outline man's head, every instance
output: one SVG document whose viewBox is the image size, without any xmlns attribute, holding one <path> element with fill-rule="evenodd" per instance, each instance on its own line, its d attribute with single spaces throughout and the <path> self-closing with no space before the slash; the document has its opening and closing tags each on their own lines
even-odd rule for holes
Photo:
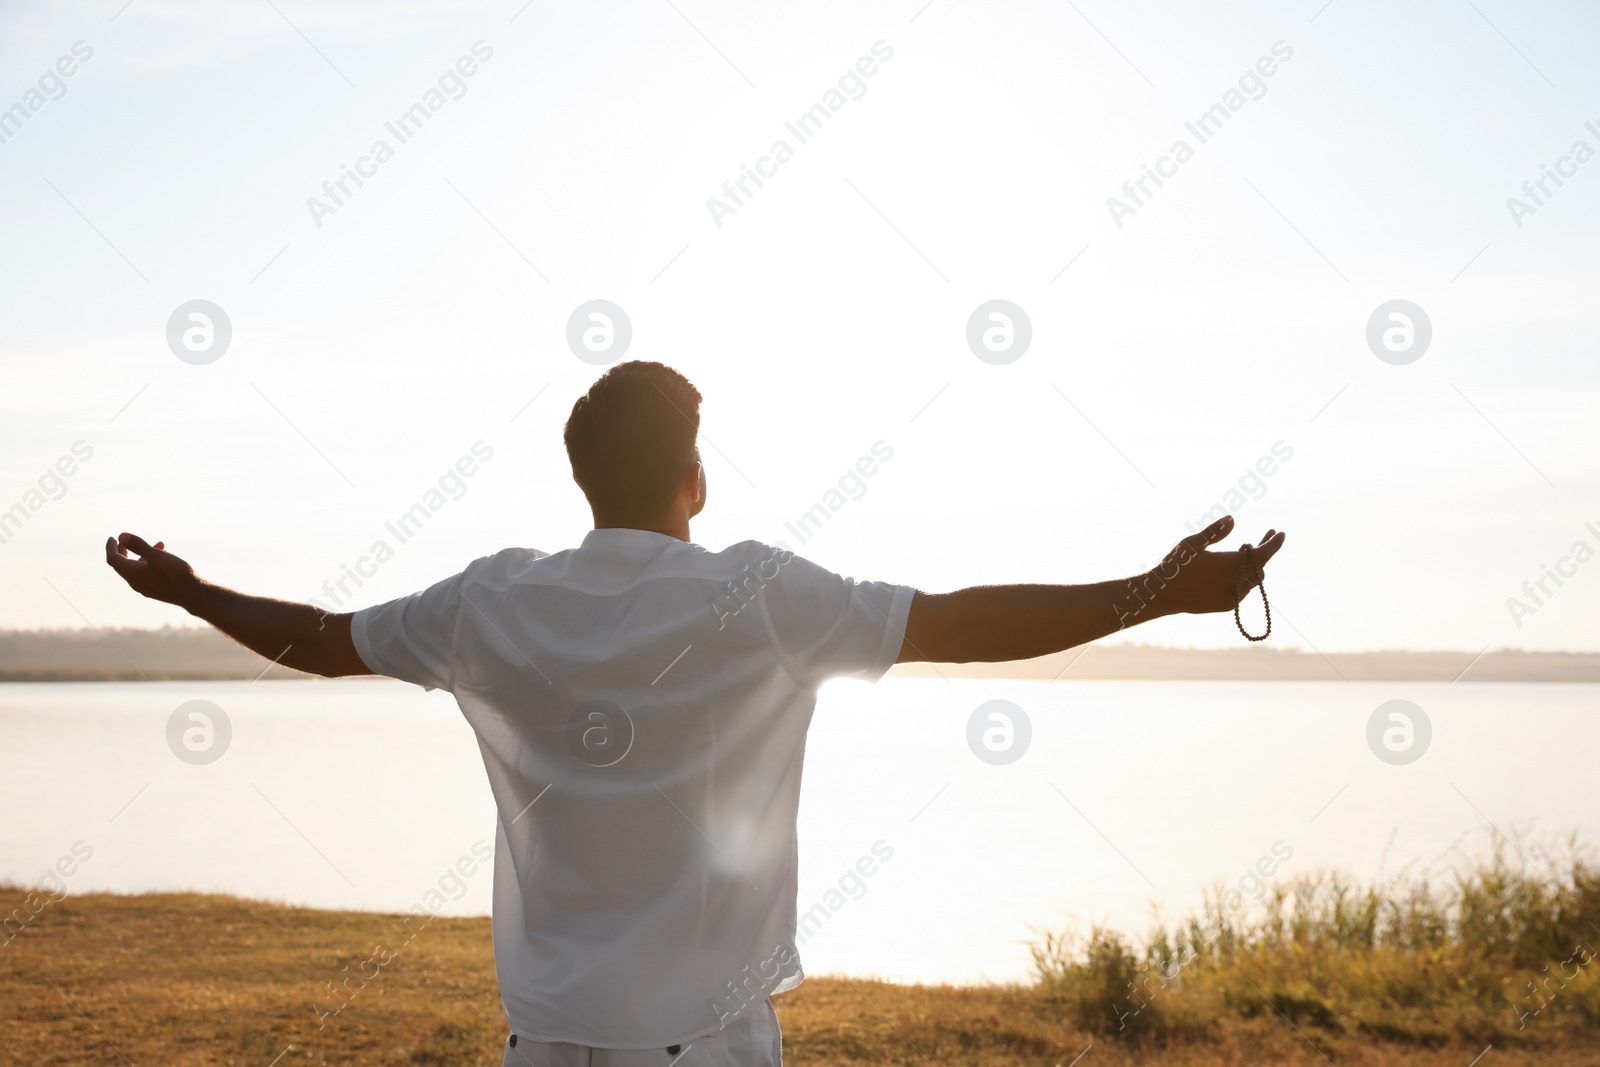
<svg viewBox="0 0 1600 1067">
<path fill-rule="evenodd" d="M 705 496 L 704 478 L 697 450 L 700 392 L 678 371 L 657 362 L 630 361 L 613 366 L 575 403 L 563 434 L 575 480 L 586 495 L 598 526 L 622 526 L 670 532 L 687 539 L 687 520 L 704 508 Z"/>
</svg>

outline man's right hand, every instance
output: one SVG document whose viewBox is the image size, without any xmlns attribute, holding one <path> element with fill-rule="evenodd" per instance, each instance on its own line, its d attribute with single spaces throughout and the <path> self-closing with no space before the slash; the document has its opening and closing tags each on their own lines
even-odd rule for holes
<svg viewBox="0 0 1600 1067">
<path fill-rule="evenodd" d="M 125 532 L 116 537 L 106 539 L 106 561 L 134 591 L 145 597 L 187 608 L 191 606 L 201 583 L 191 566 L 184 560 L 164 550 L 164 542 L 158 542 L 153 546 L 138 536 Z"/>
<path fill-rule="evenodd" d="M 1259 543 L 1251 546 L 1252 569 L 1245 566 L 1243 549 L 1235 551 L 1208 551 L 1208 547 L 1228 536 L 1236 525 L 1231 515 L 1225 515 L 1200 531 L 1182 539 L 1154 570 L 1151 584 L 1160 589 L 1154 594 L 1158 614 L 1230 612 L 1257 585 L 1267 563 L 1283 545 L 1286 534 L 1270 529 Z M 1161 598 L 1167 598 L 1169 603 L 1161 604 Z"/>
</svg>

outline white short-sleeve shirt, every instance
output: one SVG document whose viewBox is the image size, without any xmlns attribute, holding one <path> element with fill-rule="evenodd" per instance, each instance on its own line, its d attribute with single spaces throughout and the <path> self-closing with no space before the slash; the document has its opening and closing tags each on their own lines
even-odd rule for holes
<svg viewBox="0 0 1600 1067">
<path fill-rule="evenodd" d="M 452 692 L 477 735 L 499 812 L 493 909 L 496 964 L 505 1010 L 518 1037 L 614 1048 L 666 1048 L 714 1032 L 753 1003 L 799 984 L 803 975 L 795 945 L 797 852 L 796 819 L 806 733 L 820 683 L 839 676 L 876 681 L 898 657 L 914 589 L 846 579 L 782 550 L 749 541 L 717 553 L 649 530 L 610 528 L 591 531 L 579 548 L 550 555 L 527 549 L 506 549 L 419 593 L 354 613 L 351 632 L 362 661 L 377 673 Z"/>
</svg>

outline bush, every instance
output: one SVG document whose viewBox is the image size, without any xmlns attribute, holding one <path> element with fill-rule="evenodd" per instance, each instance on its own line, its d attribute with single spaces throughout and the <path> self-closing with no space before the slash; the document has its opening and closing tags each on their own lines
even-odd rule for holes
<svg viewBox="0 0 1600 1067">
<path fill-rule="evenodd" d="M 1422 878 L 1367 885 L 1328 871 L 1298 876 L 1265 889 L 1255 909 L 1225 910 L 1220 892 L 1207 893 L 1202 912 L 1156 927 L 1139 947 L 1100 924 L 1085 936 L 1045 930 L 1031 948 L 1045 1010 L 1064 1011 L 1085 1031 L 1129 1042 L 1203 1036 L 1222 1016 L 1287 1019 L 1302 1030 L 1330 1035 L 1359 1031 L 1390 1041 L 1430 1046 L 1460 1039 L 1531 1042 L 1572 1027 L 1600 1029 L 1600 871 L 1569 842 L 1566 860 L 1531 863 L 1527 851 L 1498 839 L 1488 856 L 1441 888 Z"/>
</svg>

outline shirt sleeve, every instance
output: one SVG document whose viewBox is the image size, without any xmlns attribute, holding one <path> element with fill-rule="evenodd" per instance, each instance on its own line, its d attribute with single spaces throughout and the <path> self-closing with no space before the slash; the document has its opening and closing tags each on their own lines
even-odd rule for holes
<svg viewBox="0 0 1600 1067">
<path fill-rule="evenodd" d="M 875 682 L 894 664 L 902 648 L 905 626 L 915 591 L 912 587 L 880 582 L 861 582 L 841 576 L 786 551 L 773 550 L 778 572 L 760 594 L 778 649 L 792 678 L 802 686 L 814 687 L 831 678 L 846 677 Z"/>
<path fill-rule="evenodd" d="M 461 585 L 465 575 L 456 575 L 411 595 L 354 612 L 351 623 L 352 640 L 361 659 L 372 672 L 416 684 L 428 689 L 453 689 L 455 670 L 454 638 L 462 601 Z"/>
</svg>

